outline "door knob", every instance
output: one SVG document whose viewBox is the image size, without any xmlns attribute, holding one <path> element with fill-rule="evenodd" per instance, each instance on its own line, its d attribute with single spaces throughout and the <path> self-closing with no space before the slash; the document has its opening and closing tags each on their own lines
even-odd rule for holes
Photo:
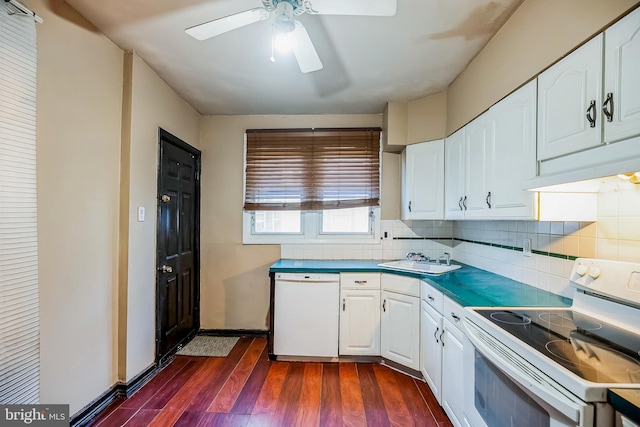
<svg viewBox="0 0 640 427">
<path fill-rule="evenodd" d="M 163 273 L 171 273 L 173 272 L 173 268 L 172 267 L 167 265 L 163 265 L 160 269 Z"/>
</svg>

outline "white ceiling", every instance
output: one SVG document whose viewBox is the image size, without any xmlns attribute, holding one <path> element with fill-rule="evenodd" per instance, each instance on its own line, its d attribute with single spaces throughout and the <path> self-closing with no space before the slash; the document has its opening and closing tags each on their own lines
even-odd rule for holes
<svg viewBox="0 0 640 427">
<path fill-rule="evenodd" d="M 204 41 L 195 40 L 184 32 L 187 27 L 263 5 L 260 0 L 65 0 L 122 49 L 134 51 L 189 103 L 201 113 L 208 115 L 249 114 L 317 114 L 382 113 L 388 101 L 408 101 L 441 91 L 450 84 L 523 0 L 397 0 L 397 14 L 392 17 L 333 16 L 304 14 L 298 18 L 306 27 L 324 65 L 322 70 L 306 74 L 301 73 L 294 58 L 277 54 L 275 63 L 271 62 L 271 20 L 259 22 Z"/>
</svg>

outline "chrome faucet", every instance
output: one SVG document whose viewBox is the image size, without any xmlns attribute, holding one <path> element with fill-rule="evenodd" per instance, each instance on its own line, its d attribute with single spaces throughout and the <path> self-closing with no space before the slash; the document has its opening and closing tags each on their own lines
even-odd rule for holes
<svg viewBox="0 0 640 427">
<path fill-rule="evenodd" d="M 440 260 L 441 262 L 443 259 L 443 257 L 445 261 L 447 266 L 450 266 L 450 253 L 446 252 L 442 256 L 437 259 L 437 264 L 440 264 Z"/>
</svg>

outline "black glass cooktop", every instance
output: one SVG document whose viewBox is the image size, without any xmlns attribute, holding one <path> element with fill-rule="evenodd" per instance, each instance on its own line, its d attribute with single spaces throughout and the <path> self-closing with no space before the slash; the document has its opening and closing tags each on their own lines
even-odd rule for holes
<svg viewBox="0 0 640 427">
<path fill-rule="evenodd" d="M 598 320 L 570 310 L 534 310 L 530 309 L 497 311 L 493 309 L 474 310 L 493 323 L 584 379 L 593 382 L 601 383 L 640 384 L 640 336 Z"/>
</svg>

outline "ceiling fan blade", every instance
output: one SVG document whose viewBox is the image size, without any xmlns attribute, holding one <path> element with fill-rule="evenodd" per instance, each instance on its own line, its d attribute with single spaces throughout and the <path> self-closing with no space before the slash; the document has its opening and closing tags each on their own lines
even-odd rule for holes
<svg viewBox="0 0 640 427">
<path fill-rule="evenodd" d="M 308 73 L 322 69 L 323 67 L 322 63 L 312 42 L 304 26 L 299 21 L 295 21 L 296 29 L 289 35 L 292 39 L 292 49 L 302 73 Z"/>
<path fill-rule="evenodd" d="M 351 0 L 347 1 L 343 0 L 311 0 L 311 7 L 317 14 L 342 15 L 382 16 L 394 16 L 396 13 L 396 0 Z"/>
<path fill-rule="evenodd" d="M 199 40 L 204 40 L 247 25 L 267 19 L 270 14 L 268 10 L 264 8 L 256 8 L 214 20 L 188 28 L 184 31 L 189 35 Z"/>
</svg>

